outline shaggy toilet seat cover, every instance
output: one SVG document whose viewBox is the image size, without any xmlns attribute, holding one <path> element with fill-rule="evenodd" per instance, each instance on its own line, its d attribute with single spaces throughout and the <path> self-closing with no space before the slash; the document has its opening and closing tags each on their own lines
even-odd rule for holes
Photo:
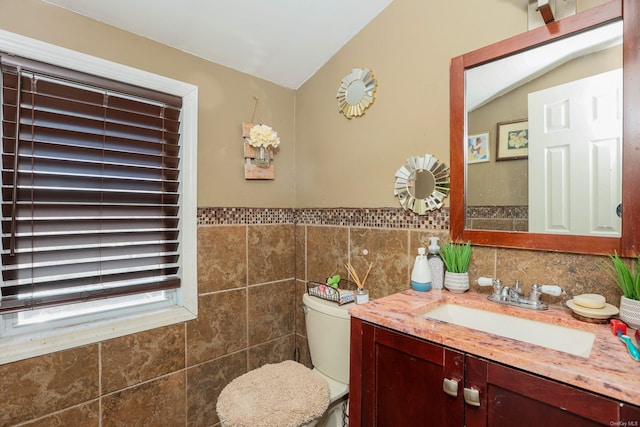
<svg viewBox="0 0 640 427">
<path fill-rule="evenodd" d="M 323 415 L 329 405 L 330 397 L 329 387 L 327 382 L 302 364 L 290 360 L 279 363 L 264 365 L 235 379 L 226 386 L 219 395 L 216 411 L 224 427 L 296 427 L 307 423 Z"/>
</svg>

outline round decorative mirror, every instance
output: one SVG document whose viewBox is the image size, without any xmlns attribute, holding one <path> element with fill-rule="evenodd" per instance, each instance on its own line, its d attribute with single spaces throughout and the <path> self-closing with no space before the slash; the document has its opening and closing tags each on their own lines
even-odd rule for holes
<svg viewBox="0 0 640 427">
<path fill-rule="evenodd" d="M 444 163 L 440 163 L 437 159 L 429 154 L 423 156 L 409 157 L 406 162 L 396 173 L 396 181 L 394 190 L 394 194 L 398 199 L 402 207 L 406 210 L 410 210 L 419 215 L 423 215 L 433 210 L 440 209 L 443 205 L 443 200 L 450 193 L 449 169 Z"/>
<path fill-rule="evenodd" d="M 373 102 L 377 83 L 369 69 L 354 68 L 351 73 L 343 78 L 336 96 L 338 100 L 339 111 L 349 119 L 363 115 L 365 111 Z"/>
</svg>

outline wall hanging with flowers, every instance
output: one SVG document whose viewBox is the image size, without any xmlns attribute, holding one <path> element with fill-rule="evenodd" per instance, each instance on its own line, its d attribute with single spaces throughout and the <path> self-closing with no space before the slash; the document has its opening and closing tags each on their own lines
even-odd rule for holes
<svg viewBox="0 0 640 427">
<path fill-rule="evenodd" d="M 261 179 L 266 180 L 275 178 L 275 172 L 274 167 L 271 163 L 273 159 L 273 150 L 278 147 L 280 140 L 276 132 L 269 126 L 262 124 L 256 124 L 249 122 L 243 122 L 244 153 L 245 163 L 245 179 Z"/>
</svg>

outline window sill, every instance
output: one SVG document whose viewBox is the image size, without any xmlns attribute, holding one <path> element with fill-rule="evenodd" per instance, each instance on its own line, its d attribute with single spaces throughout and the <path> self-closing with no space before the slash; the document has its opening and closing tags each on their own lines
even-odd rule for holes
<svg viewBox="0 0 640 427">
<path fill-rule="evenodd" d="M 197 314 L 185 307 L 177 305 L 143 314 L 136 314 L 115 319 L 107 319 L 100 321 L 78 325 L 60 330 L 49 331 L 27 337 L 23 336 L 16 336 L 0 339 L 0 365 L 28 358 L 81 346 L 91 344 L 126 335 L 195 319 Z"/>
</svg>

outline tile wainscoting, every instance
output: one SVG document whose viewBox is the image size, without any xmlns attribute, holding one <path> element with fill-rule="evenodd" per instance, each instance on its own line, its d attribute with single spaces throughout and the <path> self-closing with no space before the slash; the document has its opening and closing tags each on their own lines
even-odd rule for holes
<svg viewBox="0 0 640 427">
<path fill-rule="evenodd" d="M 359 272 L 374 262 L 367 284 L 372 299 L 408 289 L 410 270 L 418 247 L 427 245 L 432 235 L 448 241 L 449 212 L 446 208 L 426 216 L 419 217 L 394 208 L 323 209 L 215 208 L 202 207 L 198 211 L 198 268 L 199 316 L 196 320 L 8 364 L 0 365 L 0 393 L 3 397 L 0 426 L 26 425 L 30 426 L 69 425 L 98 426 L 125 425 L 216 426 L 215 402 L 221 389 L 234 378 L 263 364 L 292 359 L 297 353 L 303 363 L 310 365 L 300 300 L 307 280 L 323 280 L 329 274 L 347 275 L 344 265 L 349 260 Z M 508 284 L 520 277 L 528 287 L 532 281 L 545 284 L 557 284 L 574 293 L 602 292 L 610 303 L 618 304 L 620 293 L 609 277 L 595 265 L 601 257 L 583 255 L 474 247 L 471 269 L 472 280 L 479 276 L 496 276 Z"/>
</svg>

